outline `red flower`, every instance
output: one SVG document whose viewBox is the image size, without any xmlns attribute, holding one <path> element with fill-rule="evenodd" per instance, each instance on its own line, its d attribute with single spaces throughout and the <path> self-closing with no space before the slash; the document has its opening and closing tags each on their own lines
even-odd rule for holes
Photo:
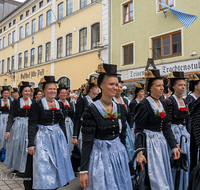
<svg viewBox="0 0 200 190">
<path fill-rule="evenodd" d="M 30 109 L 30 106 L 29 105 L 25 105 L 24 107 L 23 105 L 23 109 Z"/>
<path fill-rule="evenodd" d="M 125 109 L 126 107 L 125 103 L 124 105 L 123 103 L 124 107 Z"/>
<path fill-rule="evenodd" d="M 63 106 L 66 108 L 70 108 L 71 107 L 67 105 Z"/>
<path fill-rule="evenodd" d="M 113 114 L 108 114 L 109 116 L 108 120 L 109 119 L 114 119 L 115 117 L 115 115 Z"/>
<path fill-rule="evenodd" d="M 3 108 L 8 108 L 9 107 L 7 103 L 5 104 L 4 104 Z"/>
<path fill-rule="evenodd" d="M 55 107 L 50 108 L 51 111 L 57 110 L 57 108 Z"/>
<path fill-rule="evenodd" d="M 159 115 L 161 119 L 164 119 L 166 115 L 165 114 L 164 112 L 160 112 L 160 115 Z"/>
<path fill-rule="evenodd" d="M 182 112 L 187 111 L 188 111 L 188 108 L 186 107 L 182 107 L 178 109 Z"/>
</svg>

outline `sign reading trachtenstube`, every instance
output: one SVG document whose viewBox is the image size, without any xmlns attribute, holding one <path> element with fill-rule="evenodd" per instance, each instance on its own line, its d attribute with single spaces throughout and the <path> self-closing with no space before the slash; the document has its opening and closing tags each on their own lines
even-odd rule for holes
<svg viewBox="0 0 200 190">
<path fill-rule="evenodd" d="M 30 79 L 31 78 L 44 76 L 44 69 L 40 69 L 42 70 L 32 71 L 25 73 L 21 74 L 20 78 L 23 79 Z"/>
</svg>

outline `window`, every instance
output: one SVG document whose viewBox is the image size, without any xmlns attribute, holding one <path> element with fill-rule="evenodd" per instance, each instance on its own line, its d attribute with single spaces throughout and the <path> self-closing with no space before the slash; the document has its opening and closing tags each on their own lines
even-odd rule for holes
<svg viewBox="0 0 200 190">
<path fill-rule="evenodd" d="M 174 2 L 174 0 L 159 0 L 159 2 L 163 3 L 171 7 L 173 6 Z M 167 8 L 168 7 L 162 6 L 164 5 L 159 4 L 159 9 L 160 11 Z"/>
<path fill-rule="evenodd" d="M 41 64 L 42 62 L 42 46 L 39 46 L 38 49 L 38 64 Z"/>
<path fill-rule="evenodd" d="M 67 15 L 68 15 L 72 13 L 73 13 L 73 0 L 67 0 Z"/>
<path fill-rule="evenodd" d="M 91 0 L 91 3 L 98 1 L 96 0 Z"/>
<path fill-rule="evenodd" d="M 8 34 L 8 46 L 11 45 L 11 34 L 12 33 Z"/>
<path fill-rule="evenodd" d="M 87 6 L 87 0 L 80 0 L 80 8 L 82 8 L 86 6 Z"/>
<path fill-rule="evenodd" d="M 1 74 L 4 74 L 4 60 L 2 60 L 2 67 Z"/>
<path fill-rule="evenodd" d="M 16 19 L 13 20 L 13 25 L 17 24 L 16 23 Z"/>
<path fill-rule="evenodd" d="M 3 48 L 5 48 L 5 37 L 3 37 Z"/>
<path fill-rule="evenodd" d="M 15 41 L 15 37 L 16 33 L 17 32 L 13 31 L 12 36 L 12 43 L 16 42 Z"/>
<path fill-rule="evenodd" d="M 7 58 L 7 72 L 9 72 L 10 68 L 10 58 Z"/>
<path fill-rule="evenodd" d="M 62 37 L 58 39 L 57 42 L 57 58 L 61 58 L 62 57 L 63 47 L 63 38 Z"/>
<path fill-rule="evenodd" d="M 32 7 L 32 13 L 36 11 L 36 5 Z"/>
<path fill-rule="evenodd" d="M 51 42 L 50 42 L 46 44 L 46 61 L 50 61 L 51 53 Z"/>
<path fill-rule="evenodd" d="M 0 29 L 0 35 L 2 33 L 2 29 Z"/>
<path fill-rule="evenodd" d="M 23 37 L 23 26 L 21 26 L 19 30 L 19 39 L 22 39 Z"/>
<path fill-rule="evenodd" d="M 80 30 L 79 33 L 79 52 L 81 52 L 87 50 L 87 28 L 84 28 Z"/>
<path fill-rule="evenodd" d="M 4 31 L 6 31 L 6 26 L 4 26 Z"/>
<path fill-rule="evenodd" d="M 36 19 L 32 20 L 32 33 L 35 33 L 36 31 Z"/>
<path fill-rule="evenodd" d="M 18 56 L 18 69 L 21 69 L 22 67 L 22 54 L 21 52 Z"/>
<path fill-rule="evenodd" d="M 66 37 L 66 56 L 73 54 L 72 53 L 72 34 L 68 34 Z"/>
<path fill-rule="evenodd" d="M 63 3 L 60 3 L 58 6 L 58 19 L 64 18 L 63 17 Z"/>
<path fill-rule="evenodd" d="M 40 1 L 39 3 L 39 7 L 40 9 L 43 5 L 43 1 Z"/>
<path fill-rule="evenodd" d="M 23 18 L 23 15 L 24 14 L 20 15 L 20 22 Z"/>
<path fill-rule="evenodd" d="M 177 32 L 165 35 L 155 38 L 152 39 L 153 49 L 154 53 L 153 54 L 153 58 L 155 59 L 164 58 L 176 56 L 181 55 L 182 52 L 181 47 L 181 31 L 179 31 Z"/>
<path fill-rule="evenodd" d="M 40 31 L 43 27 L 43 15 L 40 15 L 39 18 L 39 29 Z"/>
<path fill-rule="evenodd" d="M 9 29 L 11 26 L 11 21 L 9 24 Z"/>
<path fill-rule="evenodd" d="M 126 65 L 133 64 L 133 44 L 128 44 L 130 45 L 123 46 L 123 65 Z"/>
<path fill-rule="evenodd" d="M 91 31 L 91 47 L 93 50 L 94 47 L 99 45 L 100 43 L 100 25 L 101 24 L 97 23 L 93 25 L 92 24 Z"/>
<path fill-rule="evenodd" d="M 15 70 L 14 69 L 15 60 L 15 56 L 12 56 L 11 61 L 11 71 Z"/>
<path fill-rule="evenodd" d="M 47 3 L 51 1 L 52 0 L 47 0 Z"/>
<path fill-rule="evenodd" d="M 63 77 L 58 80 L 58 84 L 65 84 L 67 88 L 70 88 L 70 79 L 66 77 Z"/>
<path fill-rule="evenodd" d="M 123 5 L 123 23 L 127 23 L 128 22 L 133 21 L 133 1 L 131 1 Z"/>
<path fill-rule="evenodd" d="M 28 67 L 28 51 L 25 51 L 24 54 L 24 68 Z"/>
<path fill-rule="evenodd" d="M 31 60 L 30 64 L 32 67 L 35 63 L 35 48 L 34 48 L 32 49 L 31 50 Z"/>
<path fill-rule="evenodd" d="M 29 10 L 27 10 L 26 13 L 26 17 L 29 16 Z"/>
<path fill-rule="evenodd" d="M 29 34 L 29 24 L 28 22 L 25 26 L 25 36 L 28 36 Z"/>
<path fill-rule="evenodd" d="M 0 38 L 0 51 L 2 48 L 2 40 Z"/>
<path fill-rule="evenodd" d="M 51 11 L 50 9 L 47 13 L 47 14 L 46 18 L 47 16 L 46 20 L 47 18 L 46 23 L 47 27 L 50 23 L 51 25 Z"/>
</svg>

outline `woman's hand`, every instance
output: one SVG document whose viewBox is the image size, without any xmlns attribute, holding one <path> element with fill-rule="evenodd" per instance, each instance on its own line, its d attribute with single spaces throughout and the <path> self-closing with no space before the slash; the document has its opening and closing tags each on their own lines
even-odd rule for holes
<svg viewBox="0 0 200 190">
<path fill-rule="evenodd" d="M 134 135 L 134 132 L 133 127 L 131 130 L 133 135 Z"/>
<path fill-rule="evenodd" d="M 178 149 L 176 148 L 175 147 L 172 151 L 174 152 L 174 160 L 176 160 L 180 158 L 180 153 Z"/>
<path fill-rule="evenodd" d="M 140 151 L 137 156 L 136 162 L 137 160 L 138 166 L 139 164 L 143 172 L 144 169 L 143 166 L 143 162 L 147 163 L 145 156 L 142 154 L 142 151 Z"/>
<path fill-rule="evenodd" d="M 183 153 L 183 151 L 180 147 L 180 145 L 177 145 L 177 147 L 180 153 Z"/>
<path fill-rule="evenodd" d="M 5 136 L 5 140 L 8 140 L 10 136 L 10 133 L 6 133 Z"/>
<path fill-rule="evenodd" d="M 71 142 L 72 142 L 75 147 L 78 143 L 78 142 L 77 138 L 73 138 Z"/>
<path fill-rule="evenodd" d="M 82 174 L 80 174 L 80 180 L 81 186 L 85 189 L 87 189 L 88 183 L 88 174 L 86 173 Z"/>
<path fill-rule="evenodd" d="M 35 147 L 32 147 L 28 148 L 28 153 L 31 155 L 35 154 L 34 153 L 34 151 Z"/>
</svg>

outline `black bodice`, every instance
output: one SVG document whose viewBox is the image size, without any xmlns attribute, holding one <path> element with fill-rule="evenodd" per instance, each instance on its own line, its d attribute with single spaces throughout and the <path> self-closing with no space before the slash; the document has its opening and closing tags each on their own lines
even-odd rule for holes
<svg viewBox="0 0 200 190">
<path fill-rule="evenodd" d="M 74 107 L 72 103 L 71 102 L 69 103 L 70 107 L 69 108 L 65 107 L 65 117 L 70 117 L 73 122 L 74 118 Z"/>
<path fill-rule="evenodd" d="M 129 106 L 129 113 L 128 122 L 131 128 L 133 128 L 133 127 L 135 120 L 135 109 L 138 103 L 134 98 L 130 103 Z"/>
<path fill-rule="evenodd" d="M 13 122 L 14 124 L 14 118 L 17 117 L 29 117 L 29 111 L 31 110 L 27 109 L 20 108 L 20 98 L 19 98 L 15 100 L 11 103 L 11 104 L 9 113 L 7 125 L 6 132 L 10 132 L 10 131 L 12 127 Z"/>
<path fill-rule="evenodd" d="M 162 119 L 158 116 L 156 116 L 150 105 L 150 104 L 147 99 L 143 99 L 136 107 L 135 112 L 136 113 L 135 118 L 135 135 L 137 135 L 137 133 L 143 133 L 143 131 L 144 129 L 149 130 L 155 132 L 163 132 L 164 135 L 171 149 L 175 148 L 176 146 L 176 142 L 172 131 L 170 127 L 169 125 L 168 127 L 168 112 L 167 105 L 165 102 L 161 101 L 161 102 L 166 113 L 166 115 L 164 119 Z M 142 140 L 139 135 L 139 138 L 135 139 L 135 150 L 144 146 L 146 146 L 142 144 Z"/>
<path fill-rule="evenodd" d="M 190 112 L 191 112 L 194 106 L 194 102 L 196 101 L 194 97 L 190 95 L 189 94 L 186 98 L 186 100 L 188 104 L 189 113 Z"/>
<path fill-rule="evenodd" d="M 10 108 L 11 107 L 3 107 L 5 105 L 1 105 L 1 98 L 0 100 L 0 112 L 3 114 L 9 114 Z M 9 99 L 8 100 L 10 104 L 10 106 L 11 106 L 12 101 Z"/>
<path fill-rule="evenodd" d="M 86 107 L 84 112 L 83 115 L 82 127 L 83 143 L 82 154 L 81 167 L 81 171 L 84 171 L 88 169 L 89 157 L 90 159 L 90 154 L 92 150 L 94 138 L 96 139 L 105 140 L 112 140 L 118 137 L 120 137 L 122 143 L 125 144 L 126 132 L 126 111 L 123 105 L 119 104 L 117 104 L 118 112 L 120 114 L 119 118 L 111 119 L 106 119 L 100 114 L 98 110 L 94 104 L 90 104 L 92 105 Z M 121 133 L 119 133 L 119 119 L 121 119 L 122 129 Z"/>
<path fill-rule="evenodd" d="M 30 114 L 29 112 L 28 130 L 28 136 L 29 142 L 28 147 L 34 146 L 34 141 L 36 134 L 38 130 L 37 124 L 46 126 L 49 125 L 59 124 L 60 127 L 63 131 L 66 137 L 65 120 L 65 110 L 64 106 L 62 102 L 59 102 L 60 108 L 60 110 L 44 110 L 41 100 L 38 100 L 31 105 Z"/>
</svg>

